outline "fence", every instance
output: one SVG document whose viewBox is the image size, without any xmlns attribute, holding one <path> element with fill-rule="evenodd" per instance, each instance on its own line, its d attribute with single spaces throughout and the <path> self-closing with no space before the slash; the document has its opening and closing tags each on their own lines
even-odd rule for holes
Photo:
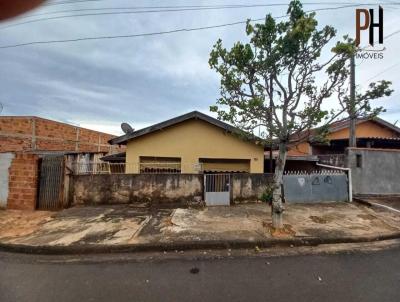
<svg viewBox="0 0 400 302">
<path fill-rule="evenodd" d="M 72 204 L 96 204 L 121 203 L 148 202 L 152 204 L 157 203 L 179 203 L 184 204 L 195 201 L 204 200 L 206 191 L 225 191 L 229 199 L 227 203 L 239 203 L 260 200 L 261 195 L 265 192 L 267 187 L 273 182 L 273 174 L 227 173 L 216 182 L 212 182 L 213 174 L 209 175 L 210 181 L 204 179 L 207 175 L 201 173 L 187 174 L 181 174 L 182 164 L 172 163 L 163 163 L 161 167 L 154 163 L 133 164 L 117 163 L 97 163 L 74 163 L 73 191 L 71 195 L 73 199 Z M 297 202 L 301 203 L 310 202 L 349 201 L 348 180 L 347 175 L 341 170 L 323 170 L 310 173 L 303 171 L 288 172 L 283 176 L 284 194 L 286 202 Z M 140 173 L 124 173 L 135 169 L 139 168 Z"/>
<path fill-rule="evenodd" d="M 351 170 L 354 194 L 361 195 L 396 195 L 400 194 L 400 182 L 399 178 L 400 162 L 400 150 L 384 149 L 349 148 L 347 151 L 348 153 L 348 166 Z"/>
<path fill-rule="evenodd" d="M 320 163 L 333 166 L 341 167 L 345 167 L 345 162 L 346 158 L 344 154 L 325 154 L 323 155 L 317 155 Z"/>
<path fill-rule="evenodd" d="M 134 173 L 131 171 L 136 171 L 142 174 L 166 174 L 164 173 L 173 174 L 180 174 L 185 164 L 175 162 L 155 163 L 151 162 L 135 163 L 120 163 L 98 162 L 91 162 L 83 163 L 75 162 L 72 166 L 73 171 L 75 175 L 82 175 L 105 174 L 119 174 Z"/>
<path fill-rule="evenodd" d="M 176 174 L 178 173 L 148 174 L 143 174 L 96 174 L 74 175 L 71 186 L 70 203 L 74 205 L 77 204 L 106 204 L 129 203 L 143 202 L 151 204 L 175 204 L 186 205 L 189 203 L 204 200 L 204 195 L 206 190 L 212 191 L 223 190 L 228 191 L 229 203 L 253 202 L 259 200 L 266 188 L 273 181 L 272 174 L 251 174 L 247 173 L 231 174 L 223 174 L 216 183 L 204 182 L 205 174 Z M 216 174 L 209 174 L 211 180 Z"/>
<path fill-rule="evenodd" d="M 309 202 L 311 203 L 316 202 L 349 201 L 348 182 L 348 177 L 343 171 L 337 170 L 324 170 L 320 171 L 315 171 L 309 174 L 302 171 L 296 171 L 285 174 L 283 178 L 284 190 L 284 194 L 286 202 L 291 202 L 304 203 Z"/>
<path fill-rule="evenodd" d="M 80 204 L 126 204 L 131 203 L 162 204 L 178 204 L 182 206 L 186 205 L 191 202 L 200 202 L 203 198 L 203 174 L 173 174 L 120 174 L 74 175 L 72 185 L 71 204 L 75 205 Z"/>
</svg>

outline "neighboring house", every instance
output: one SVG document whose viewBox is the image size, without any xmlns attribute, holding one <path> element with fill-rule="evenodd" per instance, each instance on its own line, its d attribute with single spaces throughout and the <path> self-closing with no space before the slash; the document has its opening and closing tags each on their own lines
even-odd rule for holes
<svg viewBox="0 0 400 302">
<path fill-rule="evenodd" d="M 89 165 L 93 162 L 99 161 L 104 155 L 121 152 L 123 148 L 111 145 L 107 142 L 116 136 L 34 116 L 0 116 L 0 207 L 6 207 L 18 209 L 34 209 L 40 205 L 40 200 L 46 198 L 53 194 L 61 199 L 63 195 L 61 191 L 65 180 L 64 173 L 65 163 L 79 162 L 83 165 Z M 58 159 L 58 166 L 51 166 L 53 157 Z M 54 191 L 48 192 L 42 192 L 41 188 L 46 188 Z"/>
<path fill-rule="evenodd" d="M 207 173 L 230 172 L 264 173 L 264 148 L 262 144 L 239 136 L 240 132 L 237 128 L 197 111 L 188 113 L 151 126 L 110 140 L 111 144 L 126 145 L 126 173 L 172 172 L 179 173 Z"/>
<path fill-rule="evenodd" d="M 292 142 L 289 146 L 288 157 L 288 165 L 287 170 L 301 170 L 315 166 L 314 163 L 318 161 L 328 164 L 340 166 L 344 165 L 344 157 L 345 151 L 348 146 L 349 134 L 349 119 L 345 119 L 340 121 L 332 123 L 329 127 L 328 134 L 325 141 L 318 140 L 316 136 L 317 134 L 315 130 L 304 132 L 297 136 L 291 138 Z M 362 148 L 396 149 L 400 149 L 400 128 L 380 118 L 375 118 L 371 119 L 359 119 L 356 123 L 356 129 L 357 147 Z M 297 141 L 303 141 L 298 143 Z"/>
</svg>

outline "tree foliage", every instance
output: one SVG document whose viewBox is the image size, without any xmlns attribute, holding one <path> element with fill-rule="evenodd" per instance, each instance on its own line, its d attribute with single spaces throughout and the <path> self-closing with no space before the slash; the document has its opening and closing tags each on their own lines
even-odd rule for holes
<svg viewBox="0 0 400 302">
<path fill-rule="evenodd" d="M 354 46 L 346 41 L 338 42 L 332 50 L 332 56 L 321 64 L 320 59 L 323 48 L 335 37 L 336 31 L 332 26 L 326 26 L 319 31 L 314 13 L 304 13 L 300 1 L 292 1 L 289 6 L 288 13 L 288 20 L 277 23 L 271 15 L 267 15 L 264 23 L 253 25 L 247 21 L 246 32 L 249 37 L 249 43 L 238 42 L 229 50 L 223 47 L 222 41 L 218 40 L 210 54 L 209 65 L 221 75 L 221 96 L 215 106 L 211 106 L 210 110 L 218 113 L 219 118 L 229 122 L 250 133 L 259 127 L 265 128 L 264 138 L 274 137 L 286 142 L 292 134 L 317 126 L 330 113 L 321 109 L 321 105 L 324 99 L 330 97 L 337 87 L 343 86 L 348 74 L 348 70 L 345 66 L 348 55 L 354 50 Z M 321 85 L 316 76 L 319 72 L 324 72 L 327 77 Z"/>
</svg>

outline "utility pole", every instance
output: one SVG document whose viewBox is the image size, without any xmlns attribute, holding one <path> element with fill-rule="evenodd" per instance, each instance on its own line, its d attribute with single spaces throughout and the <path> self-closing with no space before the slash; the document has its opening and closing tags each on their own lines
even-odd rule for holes
<svg viewBox="0 0 400 302">
<path fill-rule="evenodd" d="M 270 130 L 270 142 L 269 159 L 270 159 L 269 164 L 269 172 L 272 173 L 273 173 L 273 158 L 272 160 L 273 152 L 272 153 L 273 145 L 273 137 L 271 129 Z M 273 118 L 272 114 L 273 96 L 273 80 L 271 75 L 270 80 L 270 105 L 269 103 L 270 108 L 269 119 L 270 117 L 270 122 L 272 125 L 272 118 Z"/>
<path fill-rule="evenodd" d="M 349 147 L 357 147 L 356 140 L 356 118 L 357 120 L 355 109 L 355 57 L 354 53 L 353 53 L 350 58 L 350 97 L 349 112 L 350 124 L 349 143 Z"/>
</svg>

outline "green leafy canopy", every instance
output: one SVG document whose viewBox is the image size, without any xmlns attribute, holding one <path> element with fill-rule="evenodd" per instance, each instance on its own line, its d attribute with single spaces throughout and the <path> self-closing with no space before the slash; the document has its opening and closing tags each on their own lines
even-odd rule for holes
<svg viewBox="0 0 400 302">
<path fill-rule="evenodd" d="M 218 117 L 236 126 L 247 133 L 253 133 L 256 128 L 264 129 L 261 137 L 267 141 L 275 138 L 282 142 L 287 142 L 292 135 L 331 121 L 347 110 L 348 100 L 345 96 L 349 73 L 348 64 L 349 56 L 357 51 L 353 41 L 346 36 L 331 49 L 331 55 L 322 63 L 321 53 L 336 35 L 336 30 L 330 26 L 319 27 L 314 13 L 305 13 L 299 0 L 294 0 L 289 3 L 287 20 L 277 22 L 269 13 L 263 23 L 252 24 L 249 20 L 246 25 L 246 33 L 249 38 L 249 43 L 237 42 L 229 49 L 225 48 L 221 40 L 216 41 L 210 54 L 209 64 L 221 77 L 220 97 L 210 110 L 218 113 Z M 390 82 L 382 82 L 378 84 L 373 84 L 365 95 L 358 95 L 358 100 L 360 112 L 378 112 L 368 104 L 370 100 L 390 93 L 388 89 Z M 323 101 L 333 96 L 337 94 L 342 106 L 337 110 L 322 110 Z"/>
</svg>

